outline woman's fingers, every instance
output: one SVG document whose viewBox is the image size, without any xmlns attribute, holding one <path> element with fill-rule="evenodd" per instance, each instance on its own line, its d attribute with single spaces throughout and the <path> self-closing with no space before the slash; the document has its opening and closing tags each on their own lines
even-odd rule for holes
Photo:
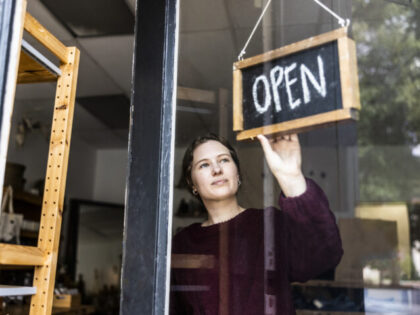
<svg viewBox="0 0 420 315">
<path fill-rule="evenodd" d="M 266 160 L 272 172 L 273 172 L 280 167 L 280 163 L 281 163 L 278 153 L 274 150 L 272 145 L 266 137 L 262 135 L 258 135 L 257 137 L 259 140 L 263 149 Z M 275 143 L 272 144 L 275 145 Z"/>
<path fill-rule="evenodd" d="M 270 153 L 273 151 L 276 151 L 280 149 L 280 148 L 285 149 L 290 148 L 290 145 L 287 143 L 297 143 L 299 146 L 299 141 L 298 136 L 297 134 L 285 135 L 279 135 L 268 139 L 263 135 L 261 134 L 257 136 L 257 137 L 261 144 L 265 153 L 265 154 Z M 277 145 L 281 144 L 281 146 Z"/>
<path fill-rule="evenodd" d="M 274 143 L 282 141 L 298 141 L 298 139 L 297 134 L 288 135 L 290 134 L 286 135 L 278 135 L 271 137 L 268 139 L 269 143 Z"/>
<path fill-rule="evenodd" d="M 257 137 L 260 142 L 263 149 L 265 153 L 266 154 L 272 151 L 271 145 L 269 141 L 265 136 L 260 134 Z"/>
<path fill-rule="evenodd" d="M 271 138 L 273 142 L 278 142 L 283 140 L 288 141 L 297 142 L 298 140 L 298 135 L 296 134 L 290 134 L 286 135 L 279 135 L 275 137 Z"/>
</svg>

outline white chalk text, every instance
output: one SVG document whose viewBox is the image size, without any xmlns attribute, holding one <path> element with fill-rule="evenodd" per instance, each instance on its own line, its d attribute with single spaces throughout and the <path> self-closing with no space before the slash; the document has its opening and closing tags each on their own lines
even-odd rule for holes
<svg viewBox="0 0 420 315">
<path fill-rule="evenodd" d="M 270 70 L 269 75 L 263 74 L 257 77 L 253 83 L 252 90 L 253 102 L 256 110 L 260 115 L 266 112 L 274 102 L 274 107 L 276 112 L 280 112 L 283 106 L 287 106 L 292 110 L 298 107 L 303 103 L 306 104 L 311 102 L 312 94 L 319 95 L 324 98 L 327 96 L 327 85 L 324 70 L 324 62 L 318 54 L 317 59 L 318 73 L 317 78 L 305 64 L 300 64 L 300 66 L 295 62 L 284 67 L 276 65 Z M 297 84 L 300 85 L 301 91 L 302 99 L 295 95 L 294 96 L 292 87 Z M 287 100 L 283 100 L 287 104 L 282 104 L 280 93 L 282 89 L 286 90 Z M 298 66 L 300 76 L 295 74 Z"/>
</svg>

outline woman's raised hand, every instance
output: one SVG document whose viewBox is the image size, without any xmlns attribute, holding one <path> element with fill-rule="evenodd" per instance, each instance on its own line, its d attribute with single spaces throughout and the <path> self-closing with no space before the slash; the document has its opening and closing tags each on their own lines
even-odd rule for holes
<svg viewBox="0 0 420 315">
<path fill-rule="evenodd" d="M 293 135 L 279 136 L 268 139 L 264 135 L 259 135 L 258 138 L 263 148 L 266 160 L 271 171 L 276 178 L 284 194 L 288 197 L 293 197 L 302 194 L 306 189 L 306 182 L 301 169 L 301 151 L 298 136 L 294 133 Z"/>
</svg>

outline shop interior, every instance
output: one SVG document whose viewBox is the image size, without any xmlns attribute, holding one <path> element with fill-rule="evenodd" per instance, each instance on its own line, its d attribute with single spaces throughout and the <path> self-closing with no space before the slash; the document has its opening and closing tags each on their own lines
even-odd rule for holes
<svg viewBox="0 0 420 315">
<path fill-rule="evenodd" d="M 419 106 L 420 62 L 417 57 L 420 35 L 415 19 L 420 13 L 420 2 L 407 0 L 329 0 L 323 2 L 341 16 L 351 20 L 350 33 L 357 45 L 361 103 L 360 121 L 334 125 L 300 134 L 304 174 L 316 181 L 325 191 L 338 222 L 345 254 L 339 266 L 327 277 L 292 286 L 297 314 L 373 313 L 418 314 L 420 310 L 420 146 L 420 115 Z M 121 270 L 128 140 L 135 16 L 135 0 L 28 0 L 28 11 L 63 43 L 80 49 L 80 63 L 74 115 L 56 281 L 56 294 L 71 296 L 68 305 L 56 304 L 52 314 L 118 314 Z M 245 174 L 238 199 L 249 208 L 275 204 L 279 191 L 268 171 L 261 148 L 256 141 L 237 142 L 232 127 L 232 67 L 267 1 L 262 0 L 222 0 L 212 1 L 182 0 L 180 4 L 180 21 L 174 174 L 173 233 L 194 222 L 206 220 L 205 209 L 191 194 L 179 185 L 182 157 L 186 147 L 195 136 L 212 132 L 228 138 L 238 151 Z M 17 84 L 8 151 L 5 184 L 13 187 L 15 212 L 24 214 L 25 226 L 21 231 L 20 245 L 36 245 L 38 235 L 56 83 Z M 273 0 L 246 51 L 246 58 L 338 28 L 337 20 L 311 0 Z M 0 266 L 0 285 L 31 285 L 33 268 Z M 0 314 L 26 314 L 30 296 L 0 297 Z M 25 33 L 23 38 L 49 57 L 48 52 Z"/>
</svg>

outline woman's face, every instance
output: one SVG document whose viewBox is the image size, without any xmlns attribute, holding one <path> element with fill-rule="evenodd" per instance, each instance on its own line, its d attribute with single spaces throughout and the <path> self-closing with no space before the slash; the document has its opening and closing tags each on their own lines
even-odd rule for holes
<svg viewBox="0 0 420 315">
<path fill-rule="evenodd" d="M 203 202 L 210 200 L 223 200 L 235 196 L 238 189 L 238 183 L 239 177 L 237 168 L 228 149 L 218 141 L 210 140 L 200 145 L 194 150 L 191 172 L 191 177 L 193 186 L 198 192 Z"/>
</svg>

